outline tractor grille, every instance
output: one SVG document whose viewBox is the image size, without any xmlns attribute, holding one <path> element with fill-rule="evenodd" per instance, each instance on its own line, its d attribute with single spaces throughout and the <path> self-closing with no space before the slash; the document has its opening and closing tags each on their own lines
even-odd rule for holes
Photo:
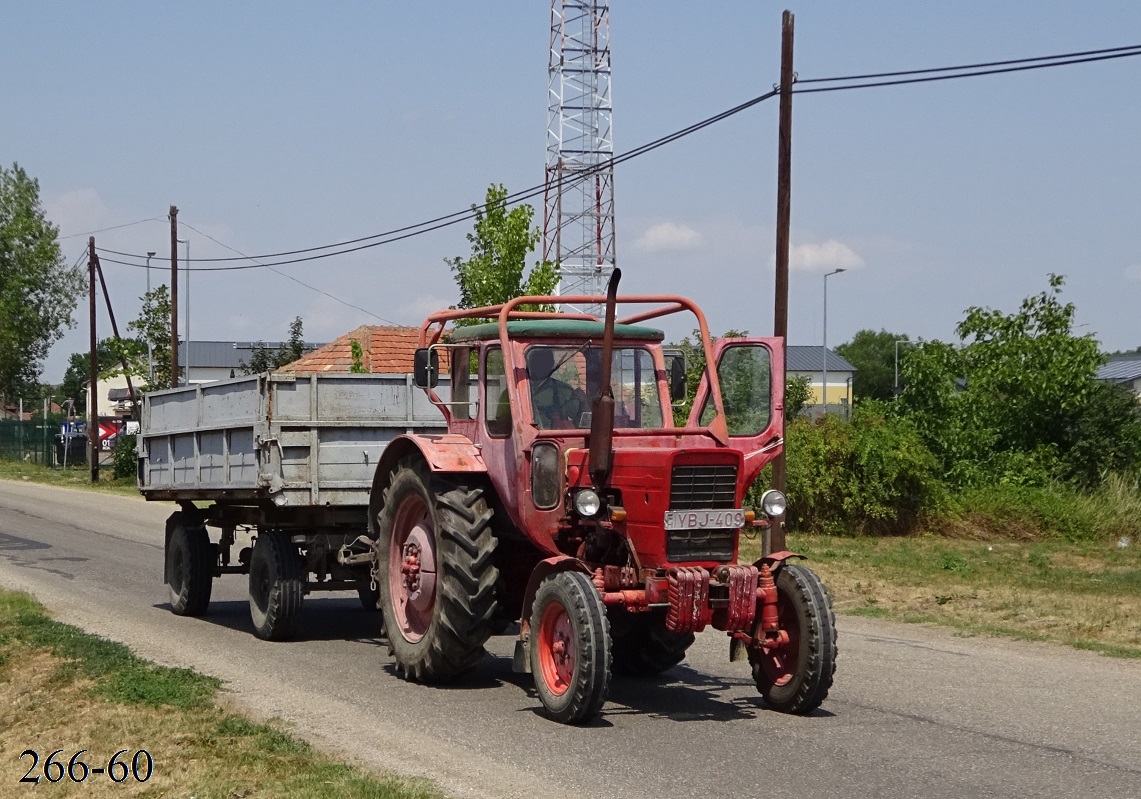
<svg viewBox="0 0 1141 799">
<path fill-rule="evenodd" d="M 731 559 L 733 555 L 737 530 L 693 530 L 667 531 L 667 560 L 672 563 L 679 563 L 701 561 L 726 561 Z"/>
<path fill-rule="evenodd" d="M 737 470 L 735 465 L 705 465 L 701 466 L 674 466 L 672 474 L 670 504 L 671 510 L 712 509 L 731 509 L 735 507 Z M 733 557 L 737 531 L 733 529 L 700 530 L 675 530 L 667 532 L 667 561 L 674 563 L 701 561 L 727 561 Z"/>
<path fill-rule="evenodd" d="M 670 510 L 713 509 L 733 509 L 736 497 L 737 470 L 735 465 L 719 465 L 715 466 L 674 466 L 672 474 L 670 504 Z"/>
</svg>

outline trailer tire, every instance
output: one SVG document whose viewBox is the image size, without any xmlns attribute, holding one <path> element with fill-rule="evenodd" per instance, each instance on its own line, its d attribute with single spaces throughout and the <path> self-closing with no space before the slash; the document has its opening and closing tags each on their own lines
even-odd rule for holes
<svg viewBox="0 0 1141 799">
<path fill-rule="evenodd" d="M 491 528 L 492 514 L 481 487 L 431 474 L 422 460 L 414 457 L 402 459 L 391 475 L 377 519 L 381 606 L 389 645 L 402 675 L 412 681 L 436 683 L 451 681 L 475 664 L 484 654 L 483 645 L 491 635 L 495 616 L 498 572 L 493 560 L 497 542 Z"/>
<path fill-rule="evenodd" d="M 694 633 L 677 633 L 666 628 L 664 615 L 660 613 L 631 613 L 621 610 L 616 613 L 629 618 L 614 618 L 612 626 L 614 668 L 617 673 L 639 677 L 652 677 L 666 671 L 682 662 L 688 649 L 695 641 Z"/>
<path fill-rule="evenodd" d="M 167 535 L 165 556 L 166 566 L 166 580 L 169 591 L 169 599 L 173 613 L 182 616 L 200 616 L 205 614 L 208 608 L 212 589 L 213 571 L 216 550 L 211 544 L 205 525 L 181 512 L 174 512 L 167 521 Z"/>
<path fill-rule="evenodd" d="M 804 714 L 818 707 L 827 696 L 832 683 L 836 665 L 837 651 L 835 620 L 830 595 L 814 572 L 797 564 L 784 564 L 776 575 L 780 629 L 787 631 L 791 640 L 787 646 L 773 654 L 766 654 L 758 647 L 749 648 L 749 657 L 756 686 L 769 707 L 780 712 Z"/>
<path fill-rule="evenodd" d="M 531 621 L 530 662 L 537 692 L 546 712 L 553 720 L 568 724 L 586 724 L 598 715 L 607 697 L 611 675 L 611 643 L 609 622 L 601 596 L 588 576 L 578 571 L 561 571 L 550 575 L 541 582 L 535 596 Z"/>
<path fill-rule="evenodd" d="M 285 533 L 266 531 L 258 535 L 252 550 L 249 575 L 249 604 L 255 635 L 263 640 L 278 641 L 289 640 L 295 636 L 299 623 L 305 585 L 305 575 L 302 558 Z"/>
</svg>

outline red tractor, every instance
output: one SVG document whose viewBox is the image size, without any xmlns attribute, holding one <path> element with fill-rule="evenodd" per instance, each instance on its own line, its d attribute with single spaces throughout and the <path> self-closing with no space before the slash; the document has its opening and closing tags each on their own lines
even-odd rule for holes
<svg viewBox="0 0 1141 799">
<path fill-rule="evenodd" d="M 756 510 L 742 506 L 747 488 L 782 448 L 784 375 L 781 339 L 711 339 L 704 316 L 693 302 L 677 296 L 616 296 L 617 269 L 607 294 L 605 321 L 589 314 L 530 311 L 527 307 L 600 304 L 602 297 L 522 297 L 492 308 L 440 311 L 422 326 L 415 381 L 444 412 L 449 432 L 441 435 L 405 435 L 388 445 L 376 470 L 368 515 L 377 549 L 373 568 L 392 654 L 405 678 L 427 682 L 450 681 L 480 659 L 487 637 L 513 620 L 520 622 L 513 667 L 532 673 L 547 715 L 563 723 L 584 723 L 598 714 L 606 699 L 612 671 L 654 675 L 681 662 L 696 633 L 710 626 L 729 634 L 732 660 L 748 657 L 757 687 L 769 708 L 801 714 L 820 706 L 832 684 L 837 647 L 830 597 L 819 579 L 789 552 L 773 552 L 750 564 L 738 564 L 739 535 L 784 513 L 785 497 L 768 490 Z M 695 316 L 707 367 L 685 426 L 675 426 L 672 403 L 685 395 L 685 365 L 678 359 L 667 366 L 661 331 L 643 323 L 683 311 Z M 443 341 L 448 323 L 481 318 L 491 322 L 454 327 Z M 449 363 L 446 390 L 437 376 L 440 362 Z M 616 321 L 616 306 L 635 309 Z"/>
</svg>

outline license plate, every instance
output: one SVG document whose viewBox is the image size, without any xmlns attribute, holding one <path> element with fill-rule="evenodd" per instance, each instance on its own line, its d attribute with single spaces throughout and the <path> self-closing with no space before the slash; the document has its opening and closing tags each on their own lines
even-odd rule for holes
<svg viewBox="0 0 1141 799">
<path fill-rule="evenodd" d="M 665 512 L 664 526 L 666 530 L 719 529 L 741 528 L 745 525 L 744 513 L 743 509 L 727 509 L 725 510 L 701 510 L 669 511 Z"/>
</svg>

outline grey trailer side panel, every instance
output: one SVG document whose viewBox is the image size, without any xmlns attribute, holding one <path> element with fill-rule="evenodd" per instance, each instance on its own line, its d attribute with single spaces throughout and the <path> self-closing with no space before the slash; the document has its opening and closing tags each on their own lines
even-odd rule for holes
<svg viewBox="0 0 1141 799">
<path fill-rule="evenodd" d="M 170 499 L 227 501 L 272 500 L 277 507 L 367 505 L 374 468 L 387 444 L 400 434 L 411 432 L 441 432 L 446 429 L 441 413 L 406 375 L 315 374 L 295 377 L 262 374 L 146 394 L 143 402 L 138 450 L 140 458 L 140 490 L 149 499 Z"/>
</svg>

